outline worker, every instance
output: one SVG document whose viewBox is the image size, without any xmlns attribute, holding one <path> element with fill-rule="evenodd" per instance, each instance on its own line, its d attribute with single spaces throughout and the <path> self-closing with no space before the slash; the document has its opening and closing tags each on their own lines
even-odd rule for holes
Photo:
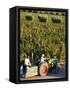
<svg viewBox="0 0 70 90">
<path fill-rule="evenodd" d="M 23 65 L 21 65 L 20 68 L 20 75 L 22 78 L 23 74 Z"/>
<path fill-rule="evenodd" d="M 54 54 L 53 60 L 56 65 L 58 62 L 57 56 L 55 55 Z"/>
<path fill-rule="evenodd" d="M 20 63 L 20 76 L 23 77 L 24 72 L 23 71 L 23 67 L 24 63 L 23 59 Z"/>
<path fill-rule="evenodd" d="M 23 77 L 26 77 L 27 69 L 27 68 L 31 67 L 31 63 L 29 57 L 30 56 L 26 56 L 24 61 L 23 72 L 24 73 Z"/>
<path fill-rule="evenodd" d="M 47 58 L 46 58 L 44 54 L 42 54 L 41 59 L 41 63 L 44 63 Z"/>
</svg>

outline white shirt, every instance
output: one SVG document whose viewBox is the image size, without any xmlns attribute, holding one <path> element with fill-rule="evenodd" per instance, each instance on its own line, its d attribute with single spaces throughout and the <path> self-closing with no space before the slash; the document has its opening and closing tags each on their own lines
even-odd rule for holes
<svg viewBox="0 0 70 90">
<path fill-rule="evenodd" d="M 46 61 L 44 60 L 47 58 L 41 57 L 41 61 L 42 63 Z"/>
<path fill-rule="evenodd" d="M 25 61 L 25 65 L 28 65 L 26 66 L 30 65 L 31 67 L 31 64 L 29 58 L 26 58 Z"/>
</svg>

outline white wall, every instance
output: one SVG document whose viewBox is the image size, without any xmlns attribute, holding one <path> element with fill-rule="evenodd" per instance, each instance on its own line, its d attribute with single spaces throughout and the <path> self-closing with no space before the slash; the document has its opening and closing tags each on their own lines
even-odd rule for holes
<svg viewBox="0 0 70 90">
<path fill-rule="evenodd" d="M 38 90 L 36 89 L 40 90 L 38 89 L 43 90 L 54 90 L 52 89 L 56 90 L 60 90 L 61 89 L 66 90 L 70 89 L 70 81 L 66 82 L 61 82 L 45 83 L 29 84 L 25 84 L 17 85 L 13 84 L 8 81 L 8 78 L 9 74 L 8 76 L 9 70 L 8 72 L 9 68 L 9 8 L 17 5 L 22 6 L 34 6 L 45 7 L 60 8 L 66 8 L 70 9 L 70 4 L 69 0 L 0 0 L 0 90 L 14 90 L 12 89 L 21 90 L 19 89 L 24 90 L 24 89 L 27 90 Z M 70 46 L 70 43 L 69 44 Z"/>
</svg>

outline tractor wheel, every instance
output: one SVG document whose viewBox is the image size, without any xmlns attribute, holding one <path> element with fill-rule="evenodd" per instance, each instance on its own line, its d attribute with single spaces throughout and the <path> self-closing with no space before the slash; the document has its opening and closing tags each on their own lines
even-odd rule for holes
<svg viewBox="0 0 70 90">
<path fill-rule="evenodd" d="M 45 63 L 41 63 L 39 67 L 39 75 L 42 76 L 46 76 L 48 72 L 48 65 L 45 61 Z"/>
</svg>

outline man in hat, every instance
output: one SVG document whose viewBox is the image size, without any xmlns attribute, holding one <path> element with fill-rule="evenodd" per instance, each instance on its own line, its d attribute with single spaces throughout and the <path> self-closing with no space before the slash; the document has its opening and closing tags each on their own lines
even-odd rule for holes
<svg viewBox="0 0 70 90">
<path fill-rule="evenodd" d="M 47 59 L 44 54 L 42 54 L 41 59 L 41 63 L 44 63 Z"/>
</svg>

